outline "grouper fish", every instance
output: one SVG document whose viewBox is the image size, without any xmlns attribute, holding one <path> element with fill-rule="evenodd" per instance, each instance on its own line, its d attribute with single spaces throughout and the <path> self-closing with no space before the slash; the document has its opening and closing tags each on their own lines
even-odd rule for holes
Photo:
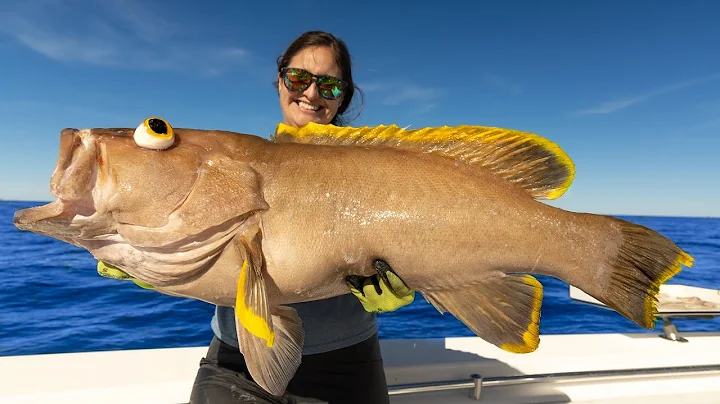
<svg viewBox="0 0 720 404">
<path fill-rule="evenodd" d="M 654 328 L 659 286 L 694 262 L 693 258 L 664 236 L 648 228 L 609 216 L 567 211 L 541 202 L 561 196 L 574 180 L 575 166 L 558 145 L 534 133 L 484 126 L 464 126 L 403 129 L 394 125 L 358 128 L 311 124 L 298 129 L 280 124 L 271 139 L 226 131 L 173 128 L 166 120 L 152 116 L 135 128 L 62 129 L 58 161 L 50 182 L 55 202 L 15 212 L 14 223 L 18 228 L 58 239 L 89 251 L 95 257 L 168 294 L 235 308 L 238 338 L 253 379 L 271 394 L 282 395 L 301 361 L 304 334 L 299 316 L 288 304 L 323 299 L 349 293 L 346 277 L 375 275 L 374 262 L 384 260 L 401 279 L 443 313 L 451 313 L 478 336 L 504 350 L 516 353 L 530 353 L 538 347 L 542 285 L 532 274 L 552 276 L 581 289 L 643 328 Z"/>
</svg>

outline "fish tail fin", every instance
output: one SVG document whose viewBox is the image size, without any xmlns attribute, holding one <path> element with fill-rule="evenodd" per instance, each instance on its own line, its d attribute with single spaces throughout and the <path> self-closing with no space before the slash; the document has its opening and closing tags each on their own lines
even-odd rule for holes
<svg viewBox="0 0 720 404">
<path fill-rule="evenodd" d="M 508 274 L 497 271 L 481 281 L 466 285 L 461 288 L 442 290 L 420 290 L 428 301 L 442 313 L 447 311 L 463 323 L 479 337 L 506 351 L 516 353 L 529 353 L 537 349 L 540 340 L 539 333 L 540 312 L 543 296 L 543 288 L 539 281 L 530 275 Z"/>
<path fill-rule="evenodd" d="M 601 226 L 604 233 L 611 229 L 618 238 L 609 238 L 608 251 L 612 251 L 603 262 L 587 262 L 587 267 L 592 273 L 573 271 L 569 277 L 553 270 L 546 273 L 569 282 L 637 324 L 650 329 L 654 328 L 657 312 L 657 297 L 660 286 L 681 271 L 681 266 L 692 266 L 693 258 L 668 239 L 654 230 L 616 218 L 596 216 L 599 222 L 611 226 Z M 542 284 L 532 276 L 495 270 L 480 280 L 452 289 L 418 289 L 432 305 L 441 312 L 449 312 L 468 327 L 479 337 L 507 351 L 515 353 L 526 353 L 535 351 L 539 344 L 539 323 L 543 292 Z M 594 238 L 594 244 L 601 238 Z"/>
<path fill-rule="evenodd" d="M 616 251 L 606 259 L 605 265 L 599 265 L 598 270 L 604 280 L 598 283 L 595 277 L 586 277 L 588 284 L 574 285 L 642 327 L 653 329 L 656 323 L 658 296 L 660 286 L 679 273 L 683 266 L 692 267 L 694 259 L 669 239 L 652 229 L 620 219 L 610 217 L 611 222 L 619 231 L 621 235 Z"/>
</svg>

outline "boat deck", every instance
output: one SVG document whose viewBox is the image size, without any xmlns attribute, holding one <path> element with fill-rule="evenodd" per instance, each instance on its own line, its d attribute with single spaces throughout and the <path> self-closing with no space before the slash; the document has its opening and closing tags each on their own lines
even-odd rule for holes
<svg viewBox="0 0 720 404">
<path fill-rule="evenodd" d="M 700 301 L 720 303 L 720 291 L 673 288 L 660 288 L 670 299 L 681 300 L 692 307 L 669 306 L 659 314 L 667 320 L 663 333 L 619 334 L 542 335 L 539 349 L 532 353 L 521 355 L 508 353 L 476 337 L 408 340 L 382 340 L 381 344 L 392 404 L 457 403 L 513 404 L 590 403 L 638 404 L 720 403 L 720 332 L 679 333 L 670 320 L 675 316 L 709 318 L 720 314 L 720 310 L 709 309 L 705 303 L 684 299 L 703 291 Z M 199 363 L 207 347 L 176 348 L 0 357 L 0 404 L 130 403 L 176 404 L 187 402 Z M 571 290 L 571 298 L 594 304 L 579 292 Z M 697 304 L 705 305 L 698 311 Z"/>
<path fill-rule="evenodd" d="M 540 349 L 530 355 L 510 355 L 475 337 L 429 340 L 382 340 L 382 346 L 392 403 L 538 403 L 633 403 L 643 402 L 662 403 L 718 403 L 720 395 L 720 333 L 685 334 L 687 343 L 667 340 L 652 334 L 555 335 L 542 337 Z M 187 402 L 200 358 L 204 355 L 206 347 L 180 348 L 0 357 L 0 404 L 55 403 L 163 403 L 174 404 Z M 471 398 L 471 374 L 481 374 L 484 383 L 480 402 Z M 460 381 L 466 384 L 460 388 L 421 393 L 429 382 L 435 386 Z M 644 374 L 650 368 L 693 367 L 701 372 L 658 371 Z M 570 377 L 539 377 L 535 380 L 527 380 L 528 375 L 568 373 L 591 372 Z M 622 373 L 613 377 L 593 376 L 592 371 L 625 370 L 634 378 Z"/>
</svg>

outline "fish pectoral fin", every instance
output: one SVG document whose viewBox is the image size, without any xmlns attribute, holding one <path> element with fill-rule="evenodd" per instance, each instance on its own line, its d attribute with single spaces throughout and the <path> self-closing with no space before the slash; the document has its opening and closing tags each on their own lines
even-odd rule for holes
<svg viewBox="0 0 720 404">
<path fill-rule="evenodd" d="M 250 250 L 242 265 L 238 280 L 235 309 L 236 319 L 236 328 L 240 349 L 244 356 L 249 371 L 255 382 L 268 392 L 281 397 L 300 364 L 304 335 L 299 316 L 294 309 L 282 306 L 270 307 L 267 297 L 265 282 L 262 275 L 261 256 L 256 250 Z"/>
<path fill-rule="evenodd" d="M 271 340 L 256 335 L 240 322 L 236 322 L 238 337 L 241 351 L 244 355 L 247 367 L 254 381 L 269 393 L 278 396 L 283 395 L 290 381 L 300 365 L 304 340 L 304 332 L 301 325 L 301 321 L 296 311 L 290 307 L 278 306 L 271 309 L 272 315 L 269 321 L 273 331 Z"/>
<path fill-rule="evenodd" d="M 416 129 L 404 129 L 396 125 L 368 127 L 354 127 L 317 124 L 312 122 L 299 128 L 292 127 L 281 123 L 277 126 L 273 141 L 279 143 L 302 143 L 336 145 L 358 145 L 366 147 L 389 147 L 417 152 L 438 154 L 490 172 L 518 186 L 535 199 L 557 199 L 568 190 L 574 179 L 576 167 L 568 155 L 556 144 L 550 140 L 533 133 L 495 127 L 462 125 L 457 126 L 428 127 Z"/>
<path fill-rule="evenodd" d="M 534 351 L 539 346 L 539 323 L 543 294 L 543 288 L 539 281 L 532 276 L 500 273 L 484 281 L 453 290 L 431 291 L 422 291 L 428 301 L 432 303 L 441 313 L 447 311 L 461 321 L 479 337 L 506 351 L 517 353 L 528 353 Z"/>
</svg>

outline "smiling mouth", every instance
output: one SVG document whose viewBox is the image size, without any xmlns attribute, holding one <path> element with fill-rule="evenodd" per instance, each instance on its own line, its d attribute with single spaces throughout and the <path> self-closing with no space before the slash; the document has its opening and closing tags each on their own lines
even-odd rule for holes
<svg viewBox="0 0 720 404">
<path fill-rule="evenodd" d="M 316 105 L 311 104 L 303 101 L 296 100 L 295 102 L 301 110 L 307 112 L 311 113 L 315 113 L 321 111 L 324 107 Z"/>
</svg>

